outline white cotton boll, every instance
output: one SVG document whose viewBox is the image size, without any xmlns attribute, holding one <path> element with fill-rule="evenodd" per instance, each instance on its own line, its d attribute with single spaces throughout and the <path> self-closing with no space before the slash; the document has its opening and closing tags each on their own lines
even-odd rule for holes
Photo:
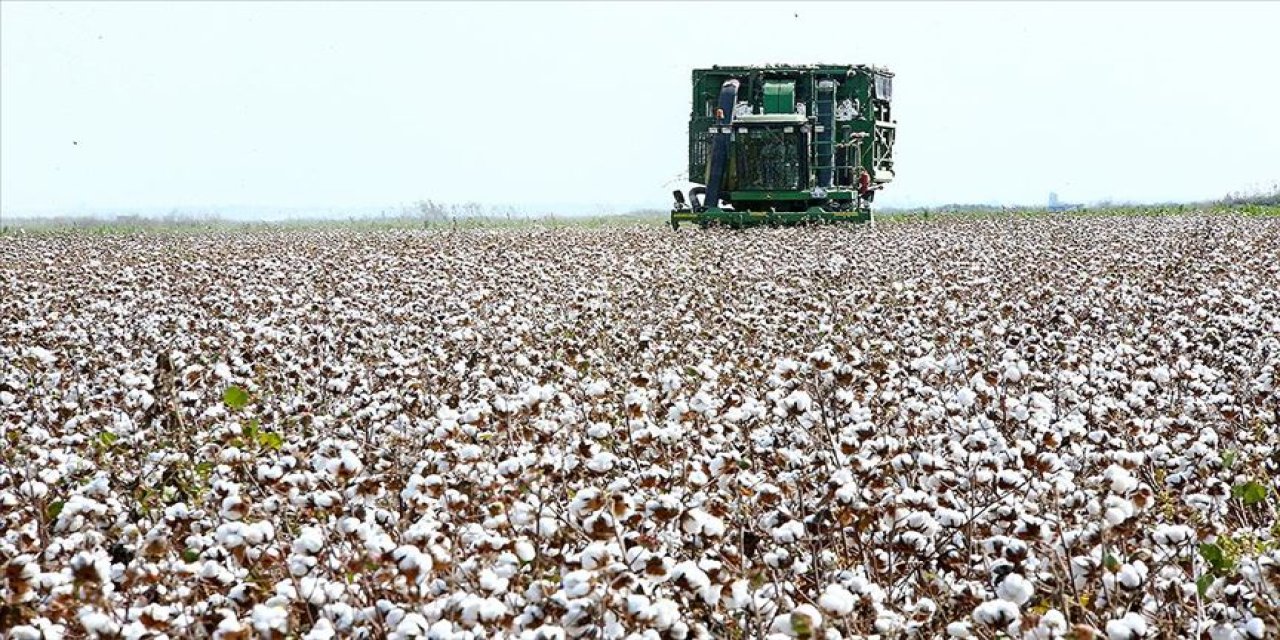
<svg viewBox="0 0 1280 640">
<path fill-rule="evenodd" d="M 395 637 L 400 638 L 406 638 L 427 637 L 430 632 L 434 630 L 428 621 L 420 614 L 415 612 L 406 614 L 399 621 L 395 628 L 394 633 Z M 450 622 L 445 632 L 452 633 L 452 625 Z"/>
<path fill-rule="evenodd" d="M 292 546 L 294 553 L 305 554 L 313 554 L 318 552 L 323 548 L 325 537 L 322 529 L 315 527 L 303 527 L 298 536 L 293 542 Z"/>
<path fill-rule="evenodd" d="M 500 600 L 490 597 L 481 600 L 475 610 L 475 613 L 481 622 L 490 622 L 500 619 L 508 613 L 507 607 Z"/>
<path fill-rule="evenodd" d="M 1122 566 L 1116 574 L 1116 581 L 1124 588 L 1128 590 L 1135 590 L 1141 587 L 1145 581 L 1148 571 L 1144 563 L 1139 561 L 1132 564 L 1126 564 Z"/>
<path fill-rule="evenodd" d="M 791 520 L 771 530 L 771 537 L 777 542 L 784 544 L 793 543 L 803 539 L 805 532 L 803 524 L 796 520 Z"/>
<path fill-rule="evenodd" d="M 971 629 L 971 624 L 968 622 L 961 621 L 947 624 L 946 631 L 949 637 L 956 638 L 969 638 L 973 637 Z"/>
<path fill-rule="evenodd" d="M 495 572 L 489 569 L 480 571 L 479 580 L 480 589 L 494 593 L 504 593 L 508 589 L 509 579 L 498 576 Z"/>
<path fill-rule="evenodd" d="M 31 347 L 27 349 L 27 356 L 34 358 L 42 364 L 52 364 L 56 359 L 55 355 L 49 350 L 39 347 Z"/>
<path fill-rule="evenodd" d="M 248 630 L 235 616 L 228 611 L 223 619 L 219 623 L 214 635 L 215 640 L 227 637 L 241 637 L 249 635 Z"/>
<path fill-rule="evenodd" d="M 1020 606 L 1028 602 L 1034 593 L 1034 588 L 1031 582 L 1026 579 L 1021 575 L 1016 573 L 1010 573 L 999 584 L 996 589 L 997 596 L 1002 599 L 1016 604 Z"/>
<path fill-rule="evenodd" d="M 710 580 L 706 573 L 699 568 L 693 561 L 684 561 L 675 565 L 672 570 L 672 579 L 677 585 L 682 583 L 688 590 L 697 592 L 706 588 L 711 584 Z"/>
<path fill-rule="evenodd" d="M 213 535 L 220 545 L 228 549 L 234 549 L 243 545 L 245 541 L 243 534 L 244 530 L 244 526 L 238 522 L 220 524 Z"/>
<path fill-rule="evenodd" d="M 1013 622 L 1020 620 L 1020 614 L 1018 606 L 1007 600 L 998 599 L 984 602 L 975 608 L 972 615 L 975 621 L 984 625 L 1002 629 L 1006 627 Z"/>
<path fill-rule="evenodd" d="M 651 609 L 652 604 L 650 599 L 646 596 L 639 594 L 628 594 L 625 599 L 628 613 L 634 615 L 643 620 L 651 619 L 653 613 Z"/>
<path fill-rule="evenodd" d="M 114 636 L 120 634 L 120 626 L 111 616 L 90 607 L 82 607 L 79 612 L 77 617 L 85 632 L 92 637 L 107 636 Z"/>
<path fill-rule="evenodd" d="M 856 597 L 848 590 L 840 584 L 829 584 L 819 599 L 818 604 L 824 610 L 836 616 L 845 616 L 852 612 L 856 604 Z"/>
<path fill-rule="evenodd" d="M 42 498 L 48 494 L 48 488 L 45 483 L 38 481 L 24 481 L 19 487 L 19 494 L 31 498 Z"/>
<path fill-rule="evenodd" d="M 291 555 L 286 561 L 290 574 L 294 576 L 300 576 L 308 574 L 313 567 L 318 563 L 316 557 L 301 555 Z"/>
<path fill-rule="evenodd" d="M 579 598 L 589 594 L 592 588 L 591 579 L 591 572 L 583 570 L 576 570 L 565 575 L 562 582 L 562 587 L 566 595 L 571 598 Z"/>
<path fill-rule="evenodd" d="M 1189 543 L 1194 537 L 1194 532 L 1190 527 L 1183 525 L 1172 525 L 1162 524 L 1157 526 L 1153 535 L 1153 539 L 1158 545 L 1171 546 L 1179 546 Z"/>
<path fill-rule="evenodd" d="M 258 604 L 252 611 L 251 617 L 253 626 L 261 635 L 270 636 L 273 631 L 283 633 L 287 632 L 288 618 L 288 613 L 283 607 L 264 604 Z"/>
<path fill-rule="evenodd" d="M 576 518 L 583 518 L 596 512 L 603 504 L 603 494 L 601 490 L 596 488 L 587 488 L 577 491 L 569 506 L 569 513 Z"/>
<path fill-rule="evenodd" d="M 710 537 L 721 537 L 725 531 L 725 525 L 722 519 L 712 515 L 700 508 L 689 509 L 682 519 L 681 527 L 684 532 L 693 535 L 702 535 Z"/>
<path fill-rule="evenodd" d="M 324 579 L 307 576 L 301 578 L 299 585 L 298 593 L 302 599 L 314 605 L 320 606 L 326 603 L 326 594 L 324 590 Z"/>
<path fill-rule="evenodd" d="M 750 584 L 745 580 L 739 579 L 732 582 L 727 590 L 722 593 L 722 604 L 730 610 L 737 611 L 745 609 L 751 601 Z"/>
<path fill-rule="evenodd" d="M 1207 633 L 1209 640 L 1242 640 L 1242 636 L 1238 632 L 1238 631 L 1227 624 L 1223 623 L 1219 623 L 1213 625 L 1208 628 Z"/>
<path fill-rule="evenodd" d="M 525 563 L 532 562 L 536 555 L 536 551 L 533 545 L 526 540 L 520 540 L 515 543 L 515 554 L 520 561 Z"/>
<path fill-rule="evenodd" d="M 73 572 L 78 576 L 87 576 L 99 583 L 105 583 L 110 579 L 111 573 L 110 560 L 104 555 L 92 553 L 85 551 L 80 551 L 73 556 L 70 562 Z"/>
<path fill-rule="evenodd" d="M 964 513 L 953 509 L 945 508 L 939 508 L 935 513 L 935 520 L 941 527 L 956 528 L 964 525 L 967 519 Z"/>
<path fill-rule="evenodd" d="M 522 639 L 527 638 L 538 640 L 565 640 L 566 634 L 563 628 L 555 625 L 543 625 L 529 633 L 528 631 L 520 636 Z"/>
<path fill-rule="evenodd" d="M 1104 504 L 1105 508 L 1103 515 L 1107 524 L 1111 526 L 1119 526 L 1134 515 L 1135 509 L 1131 502 L 1117 496 L 1108 496 Z"/>
<path fill-rule="evenodd" d="M 1056 609 L 1049 609 L 1041 618 L 1039 626 L 1057 633 L 1064 633 L 1067 629 L 1067 622 L 1063 613 Z"/>
<path fill-rule="evenodd" d="M 1131 475 L 1127 469 L 1118 465 L 1112 465 L 1105 470 L 1104 477 L 1110 484 L 1110 488 L 1112 492 L 1118 495 L 1126 495 L 1138 487 L 1139 481 Z"/>
<path fill-rule="evenodd" d="M 604 473 L 612 469 L 615 465 L 617 461 L 617 456 L 606 451 L 600 451 L 595 454 L 586 463 L 587 468 L 596 473 Z"/>
<path fill-rule="evenodd" d="M 660 631 L 670 628 L 680 619 L 680 614 L 678 605 L 674 601 L 664 598 L 658 600 L 654 603 L 652 608 L 653 614 L 653 626 Z"/>
<path fill-rule="evenodd" d="M 274 588 L 275 597 L 279 598 L 286 602 L 296 601 L 298 598 L 298 592 L 292 580 L 286 579 L 277 583 Z"/>
<path fill-rule="evenodd" d="M 791 637 L 810 636 L 822 627 L 823 621 L 821 613 L 814 607 L 808 604 L 804 604 L 795 608 L 791 613 L 778 615 L 773 619 L 770 630 L 773 633 L 779 633 Z"/>
<path fill-rule="evenodd" d="M 1145 619 L 1142 615 L 1132 612 L 1128 612 L 1121 619 L 1108 621 L 1105 627 L 1108 640 L 1136 640 L 1146 636 L 1148 627 Z"/>
<path fill-rule="evenodd" d="M 1264 622 L 1261 618 L 1253 617 L 1248 620 L 1241 628 L 1242 634 L 1249 640 L 1261 640 L 1265 637 L 1266 627 Z"/>
<path fill-rule="evenodd" d="M 303 640 L 331 640 L 337 636 L 337 634 L 332 623 L 326 618 L 319 618 L 312 627 L 310 631 L 303 636 Z"/>
<path fill-rule="evenodd" d="M 249 507 L 245 500 L 238 495 L 232 495 L 223 499 L 221 503 L 220 515 L 225 518 L 231 520 L 240 520 L 247 512 Z"/>
<path fill-rule="evenodd" d="M 340 462 L 339 469 L 343 475 L 352 476 L 359 474 L 363 469 L 363 463 L 351 450 L 343 449 L 340 455 Z"/>
<path fill-rule="evenodd" d="M 544 517 L 539 519 L 538 526 L 538 534 L 543 537 L 553 537 L 560 529 L 560 521 L 553 517 Z"/>
<path fill-rule="evenodd" d="M 403 545 L 393 550 L 392 557 L 396 562 L 399 569 L 404 572 L 415 571 L 429 571 L 433 565 L 433 561 L 430 555 L 424 553 L 414 545 Z"/>
<path fill-rule="evenodd" d="M 783 404 L 786 409 L 800 413 L 808 412 L 812 407 L 813 402 L 811 396 L 807 393 L 801 390 L 797 390 L 792 392 L 784 399 Z"/>
<path fill-rule="evenodd" d="M 40 630 L 32 626 L 26 625 L 17 625 L 9 630 L 8 637 L 12 640 L 41 640 L 42 634 Z"/>
</svg>

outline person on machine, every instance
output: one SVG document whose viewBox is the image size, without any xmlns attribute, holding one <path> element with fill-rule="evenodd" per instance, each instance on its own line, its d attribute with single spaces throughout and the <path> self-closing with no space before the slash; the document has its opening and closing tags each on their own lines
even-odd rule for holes
<svg viewBox="0 0 1280 640">
<path fill-rule="evenodd" d="M 860 198 L 867 202 L 872 202 L 874 199 L 874 193 L 880 187 L 872 185 L 871 174 L 865 168 L 859 167 L 858 186 L 858 191 Z"/>
</svg>

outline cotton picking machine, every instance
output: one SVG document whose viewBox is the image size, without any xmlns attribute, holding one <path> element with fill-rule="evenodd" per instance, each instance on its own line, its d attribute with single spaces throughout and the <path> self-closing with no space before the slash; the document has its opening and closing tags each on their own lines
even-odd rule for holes
<svg viewBox="0 0 1280 640">
<path fill-rule="evenodd" d="M 704 227 L 716 224 L 732 226 L 870 220 L 874 194 L 894 178 L 892 153 L 897 127 L 891 111 L 892 73 L 883 68 L 863 65 L 818 65 L 717 66 L 692 71 L 692 108 L 689 123 L 688 177 L 696 184 L 687 195 L 676 189 L 670 222 L 675 229 L 684 221 Z"/>
</svg>

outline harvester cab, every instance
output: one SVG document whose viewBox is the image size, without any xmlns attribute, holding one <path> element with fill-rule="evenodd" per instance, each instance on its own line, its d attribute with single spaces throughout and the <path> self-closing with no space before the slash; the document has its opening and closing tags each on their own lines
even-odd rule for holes
<svg viewBox="0 0 1280 640">
<path fill-rule="evenodd" d="M 870 220 L 874 194 L 894 178 L 892 151 L 897 127 L 891 111 L 892 75 L 887 69 L 862 65 L 761 66 L 717 67 L 692 71 L 692 109 L 689 122 L 688 176 L 696 185 L 686 195 L 676 190 L 670 224 L 678 229 L 680 223 L 740 225 Z"/>
</svg>

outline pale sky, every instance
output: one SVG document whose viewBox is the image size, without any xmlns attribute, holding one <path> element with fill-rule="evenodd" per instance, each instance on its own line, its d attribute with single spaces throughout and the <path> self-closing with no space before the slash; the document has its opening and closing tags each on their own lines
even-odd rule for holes
<svg viewBox="0 0 1280 640">
<path fill-rule="evenodd" d="M 895 72 L 896 179 L 876 203 L 913 206 L 960 202 L 1042 203 L 1053 190 L 1065 201 L 1206 199 L 1280 180 L 1280 82 L 1276 81 L 1280 3 L 1104 2 L 688 3 L 208 3 L 4 2 L 0 4 L 0 212 L 11 215 L 141 208 L 241 206 L 342 208 L 391 205 L 425 199 L 545 206 L 549 203 L 665 208 L 685 168 L 690 69 L 715 64 L 799 62 L 883 64 Z"/>
</svg>

